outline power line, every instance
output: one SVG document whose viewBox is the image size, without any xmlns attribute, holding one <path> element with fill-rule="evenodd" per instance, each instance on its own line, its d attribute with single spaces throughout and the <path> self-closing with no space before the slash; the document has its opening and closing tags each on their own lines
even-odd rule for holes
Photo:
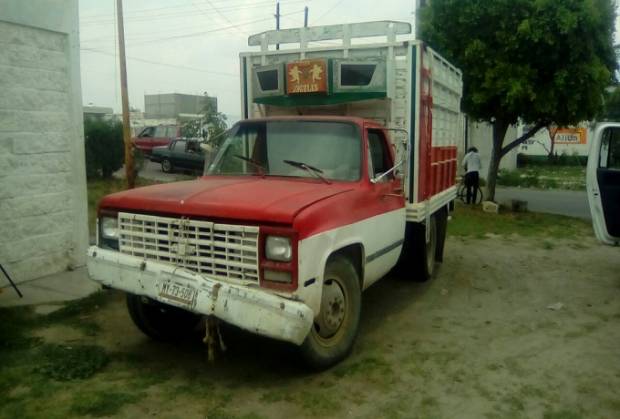
<svg viewBox="0 0 620 419">
<path fill-rule="evenodd" d="M 186 70 L 193 71 L 222 76 L 225 76 L 238 78 L 239 74 L 220 72 L 212 71 L 193 67 L 176 65 L 172 64 L 155 61 L 137 57 L 127 56 L 125 57 L 130 60 L 142 62 L 150 64 L 182 69 Z M 81 48 L 81 51 L 83 51 L 102 54 L 111 56 L 116 57 L 116 54 L 106 51 L 90 48 Z"/>
<path fill-rule="evenodd" d="M 241 32 L 247 35 L 247 33 L 236 25 L 226 16 L 210 1 L 212 0 L 206 0 L 206 2 L 210 5 L 213 10 L 215 10 L 218 15 L 231 25 L 233 26 Z"/>
<path fill-rule="evenodd" d="M 157 20 L 182 18 L 195 15 L 195 10 L 197 6 L 193 1 L 192 5 L 193 9 L 189 10 L 177 11 L 165 13 L 151 14 L 142 14 L 124 19 L 128 22 L 149 22 Z M 232 23 L 223 13 L 224 11 L 229 12 L 250 10 L 258 8 L 262 8 L 273 3 L 270 1 L 264 1 L 248 5 L 242 5 L 223 7 L 210 6 L 212 7 L 211 13 L 218 14 L 230 24 Z M 103 18 L 92 19 L 84 18 L 80 20 L 82 25 L 88 27 L 94 26 L 109 25 L 113 23 L 113 19 L 109 17 L 101 17 Z M 293 0 L 288 4 L 300 3 L 305 0 Z M 209 15 L 210 13 L 202 9 L 199 9 L 202 14 Z"/>
<path fill-rule="evenodd" d="M 149 40 L 134 43 L 134 45 L 138 45 L 155 42 L 162 42 L 171 40 L 175 39 L 179 39 L 199 36 L 207 34 L 224 30 L 232 29 L 236 27 L 234 24 L 230 26 L 217 28 L 212 30 L 196 32 L 192 33 L 174 36 L 165 37 Z M 266 21 L 272 20 L 272 17 L 269 17 L 241 23 L 243 25 L 251 24 Z M 303 13 L 303 10 L 291 13 L 281 16 L 288 16 L 296 14 Z"/>
<path fill-rule="evenodd" d="M 325 12 L 315 19 L 314 18 L 313 23 L 315 23 L 327 15 L 339 6 L 344 2 L 344 0 L 340 0 L 329 9 Z"/>
</svg>

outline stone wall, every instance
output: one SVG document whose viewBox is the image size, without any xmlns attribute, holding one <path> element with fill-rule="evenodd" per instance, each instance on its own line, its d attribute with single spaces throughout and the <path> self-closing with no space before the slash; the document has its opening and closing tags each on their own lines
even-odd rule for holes
<svg viewBox="0 0 620 419">
<path fill-rule="evenodd" d="M 84 264 L 88 235 L 83 132 L 79 66 L 78 7 L 76 0 L 43 0 L 35 2 L 24 2 L 20 0 L 4 0 L 0 5 L 0 145 L 0 261 L 17 283 Z M 6 283 L 0 278 L 0 287 Z"/>
</svg>

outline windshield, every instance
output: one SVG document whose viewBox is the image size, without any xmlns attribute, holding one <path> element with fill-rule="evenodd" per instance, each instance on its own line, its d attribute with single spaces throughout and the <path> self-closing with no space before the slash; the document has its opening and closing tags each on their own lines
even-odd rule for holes
<svg viewBox="0 0 620 419">
<path fill-rule="evenodd" d="M 340 122 L 301 121 L 270 121 L 268 122 L 248 122 L 237 125 L 230 131 L 213 163 L 208 169 L 207 174 L 214 175 L 254 175 L 300 177 L 315 178 L 313 171 L 290 164 L 291 161 L 318 169 L 324 178 L 335 180 L 348 181 L 359 180 L 361 163 L 361 142 L 359 130 L 355 124 Z"/>
</svg>

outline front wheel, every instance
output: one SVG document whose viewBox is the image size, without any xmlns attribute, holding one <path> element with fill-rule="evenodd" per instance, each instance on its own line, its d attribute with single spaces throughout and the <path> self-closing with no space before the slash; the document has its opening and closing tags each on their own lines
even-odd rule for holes
<svg viewBox="0 0 620 419">
<path fill-rule="evenodd" d="M 351 351 L 358 332 L 361 309 L 361 292 L 359 275 L 350 260 L 341 256 L 337 256 L 328 261 L 325 271 L 322 291 L 321 308 L 308 335 L 300 348 L 302 357 L 311 368 L 318 369 L 325 369 L 344 359 Z"/>
<path fill-rule="evenodd" d="M 170 341 L 186 337 L 191 335 L 201 321 L 201 316 L 176 307 L 170 306 L 145 297 L 132 294 L 127 294 L 127 307 L 131 318 L 136 326 L 145 334 L 155 340 L 164 341 Z"/>
<path fill-rule="evenodd" d="M 165 173 L 171 173 L 173 169 L 173 167 L 171 161 L 168 159 L 164 159 L 161 163 L 162 171 Z"/>
</svg>

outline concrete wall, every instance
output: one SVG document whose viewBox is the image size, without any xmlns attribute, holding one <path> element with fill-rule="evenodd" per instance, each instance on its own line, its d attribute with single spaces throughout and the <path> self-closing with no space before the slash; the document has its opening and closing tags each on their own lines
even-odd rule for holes
<svg viewBox="0 0 620 419">
<path fill-rule="evenodd" d="M 87 209 L 79 57 L 78 0 L 1 0 L 0 5 L 0 124 L 0 261 L 17 283 L 85 264 L 85 253 L 88 242 Z"/>
<path fill-rule="evenodd" d="M 481 159 L 482 166 L 481 177 L 486 179 L 487 177 L 492 148 L 492 126 L 487 123 L 479 123 L 469 120 L 468 125 L 468 129 L 467 148 L 474 146 L 478 148 Z M 518 147 L 517 147 L 503 157 L 500 163 L 500 169 L 513 170 L 517 168 L 517 159 Z M 506 134 L 504 142 L 505 144 L 517 138 L 517 126 L 510 126 Z"/>
<path fill-rule="evenodd" d="M 573 144 L 557 141 L 554 147 L 554 153 L 558 155 L 566 154 L 570 156 L 574 155 L 583 156 L 587 156 L 589 152 L 589 142 L 593 135 L 593 126 L 587 123 L 583 123 L 578 126 L 585 130 L 585 143 L 577 143 Z M 535 156 L 547 156 L 550 146 L 549 131 L 545 128 L 543 128 L 533 137 L 518 147 L 520 153 Z M 525 127 L 520 127 L 522 131 Z"/>
</svg>

